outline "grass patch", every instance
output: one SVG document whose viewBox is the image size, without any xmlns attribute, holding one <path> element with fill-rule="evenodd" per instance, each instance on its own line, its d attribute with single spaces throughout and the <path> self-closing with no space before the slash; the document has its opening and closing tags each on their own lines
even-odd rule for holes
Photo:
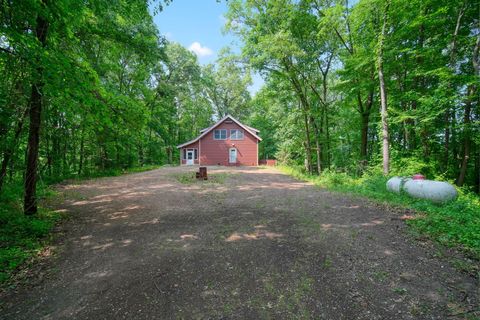
<svg viewBox="0 0 480 320">
<path fill-rule="evenodd" d="M 396 288 L 393 288 L 393 291 L 398 294 L 401 295 L 405 295 L 407 292 L 408 291 L 404 288 L 399 288 L 400 287 Z"/>
<path fill-rule="evenodd" d="M 398 194 L 387 191 L 386 184 L 388 178 L 377 172 L 367 172 L 363 176 L 355 178 L 343 173 L 338 173 L 330 171 L 326 171 L 320 176 L 307 175 L 297 168 L 279 166 L 280 170 L 300 180 L 308 181 L 318 186 L 335 191 L 360 195 L 384 204 L 416 210 L 416 218 L 407 222 L 421 233 L 429 235 L 433 239 L 450 247 L 454 246 L 462 249 L 473 258 L 480 260 L 480 198 L 459 188 L 459 196 L 457 200 L 444 204 L 435 204 L 425 200 L 412 198 L 404 194 Z"/>
<path fill-rule="evenodd" d="M 256 309 L 261 314 L 260 318 L 273 319 L 283 316 L 282 318 L 295 319 L 311 319 L 312 317 L 309 311 L 308 301 L 312 294 L 314 289 L 315 280 L 306 274 L 302 273 L 295 277 L 287 277 L 274 273 L 263 279 L 263 287 L 252 296 L 247 303 Z"/>
<path fill-rule="evenodd" d="M 193 184 L 197 183 L 208 184 L 221 184 L 225 183 L 225 180 L 231 175 L 227 173 L 218 173 L 208 174 L 208 180 L 202 180 L 196 179 L 196 175 L 195 172 L 186 172 L 184 173 L 177 173 L 170 175 L 173 177 L 179 182 L 183 184 Z"/>
<path fill-rule="evenodd" d="M 95 172 L 87 171 L 81 175 L 74 174 L 66 175 L 59 177 L 44 177 L 41 181 L 46 185 L 50 185 L 61 182 L 70 180 L 74 180 L 79 181 L 92 179 L 106 177 L 111 177 L 120 176 L 125 174 L 138 173 L 158 169 L 167 166 L 172 166 L 170 165 L 144 165 L 146 166 L 127 168 L 122 169 L 118 168 L 113 168 Z"/>
<path fill-rule="evenodd" d="M 27 216 L 23 214 L 21 202 L 22 188 L 21 184 L 7 185 L 0 196 L 0 284 L 6 282 L 11 276 L 17 268 L 30 258 L 37 255 L 45 246 L 48 242 L 50 233 L 56 222 L 61 218 L 61 214 L 40 207 L 38 214 L 34 216 Z M 36 193 L 42 198 L 51 196 L 52 192 L 41 187 Z"/>
</svg>

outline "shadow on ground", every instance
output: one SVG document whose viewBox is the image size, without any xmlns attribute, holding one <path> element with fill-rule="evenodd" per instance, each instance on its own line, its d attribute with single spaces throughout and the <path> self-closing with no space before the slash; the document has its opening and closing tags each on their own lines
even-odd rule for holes
<svg viewBox="0 0 480 320">
<path fill-rule="evenodd" d="M 223 175 L 217 182 L 180 182 L 178 177 L 195 169 L 182 166 L 58 187 L 65 199 L 54 209 L 69 213 L 74 218 L 63 227 L 59 253 L 49 263 L 50 268 L 46 277 L 30 286 L 18 288 L 2 298 L 1 319 L 167 319 L 188 318 L 257 319 L 261 318 L 372 319 L 452 319 L 478 315 L 478 280 L 456 270 L 446 261 L 437 257 L 431 246 L 414 241 L 398 218 L 398 213 L 375 207 L 363 200 L 329 192 L 295 180 L 273 169 L 209 167 L 210 175 Z"/>
</svg>

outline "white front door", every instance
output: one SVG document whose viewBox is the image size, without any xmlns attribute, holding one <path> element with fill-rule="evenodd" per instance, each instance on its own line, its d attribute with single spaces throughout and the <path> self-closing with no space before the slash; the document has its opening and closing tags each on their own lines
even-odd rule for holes
<svg viewBox="0 0 480 320">
<path fill-rule="evenodd" d="M 237 149 L 235 148 L 230 148 L 229 153 L 229 163 L 236 163 L 237 161 Z"/>
<path fill-rule="evenodd" d="M 187 150 L 187 155 L 186 164 L 189 165 L 193 165 L 194 163 L 194 150 Z"/>
</svg>

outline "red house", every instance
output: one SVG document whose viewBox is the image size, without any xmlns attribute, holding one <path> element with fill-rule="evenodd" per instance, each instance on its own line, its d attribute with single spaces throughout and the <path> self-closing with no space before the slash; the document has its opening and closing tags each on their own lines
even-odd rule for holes
<svg viewBox="0 0 480 320">
<path fill-rule="evenodd" d="M 177 146 L 180 150 L 181 165 L 192 165 L 196 164 L 203 165 L 222 165 L 226 166 L 233 165 L 258 166 L 258 144 L 262 139 L 258 136 L 259 130 L 245 125 L 241 123 L 230 115 L 227 115 L 212 126 L 201 130 L 199 136 L 193 140 Z"/>
</svg>

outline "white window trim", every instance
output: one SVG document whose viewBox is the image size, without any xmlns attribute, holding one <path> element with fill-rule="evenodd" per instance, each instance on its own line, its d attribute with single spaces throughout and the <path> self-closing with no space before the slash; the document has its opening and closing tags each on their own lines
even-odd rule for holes
<svg viewBox="0 0 480 320">
<path fill-rule="evenodd" d="M 213 133 L 213 139 L 215 140 L 227 140 L 227 138 L 228 130 L 226 129 L 215 129 Z M 225 131 L 225 138 L 223 139 L 221 137 L 222 135 L 220 134 L 220 138 L 215 138 L 215 132 L 217 131 Z"/>
<path fill-rule="evenodd" d="M 244 130 L 242 129 L 230 129 L 230 140 L 244 140 Z M 240 132 L 242 133 L 242 137 L 240 138 L 232 138 L 232 131 Z"/>
<path fill-rule="evenodd" d="M 188 153 L 189 151 L 193 151 L 193 160 L 198 160 L 198 152 L 197 148 L 185 148 L 186 151 L 185 152 L 183 160 L 188 160 Z M 195 150 L 197 150 L 197 158 L 195 158 Z"/>
</svg>

